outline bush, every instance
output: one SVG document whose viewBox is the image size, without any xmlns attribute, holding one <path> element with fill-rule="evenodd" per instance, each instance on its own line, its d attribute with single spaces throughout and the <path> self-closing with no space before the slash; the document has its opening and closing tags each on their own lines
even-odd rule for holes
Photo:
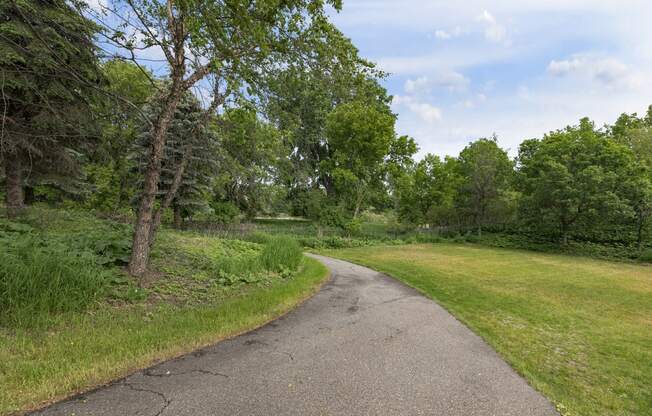
<svg viewBox="0 0 652 416">
<path fill-rule="evenodd" d="M 71 252 L 65 245 L 48 243 L 32 235 L 14 235 L 9 239 L 0 239 L 0 308 L 3 312 L 0 316 L 0 324 L 4 325 L 11 324 L 24 326 L 38 323 L 52 314 L 83 310 L 104 294 L 109 280 L 109 273 L 99 266 L 96 257 L 91 252 Z"/>
<path fill-rule="evenodd" d="M 244 239 L 247 241 L 259 244 L 266 244 L 271 238 L 272 237 L 268 234 L 263 232 L 258 231 L 254 231 L 246 235 Z"/>
<path fill-rule="evenodd" d="M 238 207 L 234 204 L 230 202 L 214 202 L 210 205 L 213 210 L 212 220 L 218 223 L 223 224 L 231 224 L 236 222 L 241 213 Z"/>
<path fill-rule="evenodd" d="M 644 262 L 648 262 L 652 263 L 652 248 L 649 248 L 642 251 L 638 258 L 639 260 Z"/>
<path fill-rule="evenodd" d="M 269 271 L 276 272 L 281 272 L 285 270 L 297 270 L 302 259 L 303 255 L 301 247 L 295 239 L 285 236 L 276 236 L 271 238 L 264 246 L 260 256 L 261 262 L 264 268 Z"/>
</svg>

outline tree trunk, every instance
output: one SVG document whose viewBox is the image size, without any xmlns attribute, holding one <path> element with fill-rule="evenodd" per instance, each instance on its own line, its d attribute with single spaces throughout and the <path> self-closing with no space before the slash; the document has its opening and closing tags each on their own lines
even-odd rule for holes
<svg viewBox="0 0 652 416">
<path fill-rule="evenodd" d="M 645 222 L 644 217 L 645 216 L 640 213 L 638 214 L 637 227 L 637 247 L 640 251 L 643 245 L 643 230 Z"/>
<path fill-rule="evenodd" d="M 174 228 L 177 229 L 181 229 L 183 220 L 181 214 L 181 208 L 179 205 L 175 204 L 173 207 L 174 219 Z"/>
<path fill-rule="evenodd" d="M 18 155 L 6 153 L 5 156 L 6 193 L 6 200 L 7 216 L 10 218 L 14 218 L 20 214 L 24 207 L 24 200 L 22 182 L 22 166 L 21 161 Z"/>
<path fill-rule="evenodd" d="M 168 208 L 169 208 L 176 195 L 181 184 L 186 167 L 191 157 L 192 149 L 187 149 L 184 153 L 183 157 L 176 169 L 172 184 L 161 202 L 161 204 L 154 214 L 152 225 L 150 229 L 149 240 L 150 249 L 153 246 L 155 235 L 161 223 L 163 212 Z"/>
<path fill-rule="evenodd" d="M 24 189 L 24 204 L 27 205 L 32 205 L 35 201 L 35 195 L 34 188 L 30 186 L 25 186 Z"/>
<path fill-rule="evenodd" d="M 353 218 L 356 219 L 358 216 L 364 197 L 364 192 L 360 187 L 357 191 L 356 201 L 355 206 Z"/>
<path fill-rule="evenodd" d="M 151 233 L 154 207 L 161 170 L 161 163 L 164 149 L 166 134 L 183 91 L 182 90 L 181 80 L 174 80 L 172 88 L 167 98 L 162 112 L 154 124 L 154 128 L 151 141 L 149 159 L 144 178 L 143 191 L 139 206 L 134 232 L 131 256 L 129 266 L 129 273 L 134 276 L 142 276 L 147 269 L 150 251 L 150 240 L 154 237 Z"/>
</svg>

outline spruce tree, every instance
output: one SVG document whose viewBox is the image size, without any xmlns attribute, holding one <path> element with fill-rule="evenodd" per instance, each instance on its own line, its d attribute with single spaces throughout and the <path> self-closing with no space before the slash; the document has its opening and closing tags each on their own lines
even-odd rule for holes
<svg viewBox="0 0 652 416">
<path fill-rule="evenodd" d="M 80 4 L 64 0 L 16 0 L 0 2 L 0 114 L 2 118 L 0 125 L 0 160 L 5 172 L 7 210 L 9 216 L 16 216 L 24 206 L 24 187 L 26 178 L 43 177 L 52 184 L 63 184 L 77 168 L 78 152 L 86 136 L 84 119 L 88 116 L 91 98 L 97 89 L 100 78 L 97 55 L 93 41 L 96 25 L 81 15 Z"/>
</svg>

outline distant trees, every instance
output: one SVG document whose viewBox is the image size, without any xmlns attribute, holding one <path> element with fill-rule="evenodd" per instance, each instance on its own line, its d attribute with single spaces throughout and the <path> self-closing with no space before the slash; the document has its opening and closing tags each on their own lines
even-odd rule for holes
<svg viewBox="0 0 652 416">
<path fill-rule="evenodd" d="M 632 208 L 628 201 L 627 184 L 635 173 L 632 169 L 633 159 L 630 151 L 596 129 L 588 119 L 582 119 L 578 125 L 548 134 L 541 140 L 525 141 L 521 146 L 519 157 L 519 182 L 522 195 L 521 214 L 523 219 L 539 231 L 549 235 L 558 235 L 564 245 L 572 235 L 595 239 L 606 239 L 600 232 L 608 228 L 610 236 L 623 238 L 618 228 L 613 226 L 632 216 Z"/>
<path fill-rule="evenodd" d="M 445 227 L 463 233 L 472 228 L 479 233 L 486 228 L 506 230 L 558 241 L 565 246 L 571 239 L 601 243 L 636 244 L 640 249 L 648 240 L 652 212 L 652 109 L 644 118 L 625 114 L 612 126 L 600 130 L 588 119 L 581 119 L 578 125 L 551 132 L 542 138 L 522 141 L 516 160 L 510 160 L 507 152 L 499 147 L 496 138 L 476 140 L 463 149 L 457 157 L 448 157 L 444 160 L 428 154 L 422 160 L 392 178 L 392 192 L 398 217 L 405 223 Z"/>
<path fill-rule="evenodd" d="M 425 156 L 407 175 L 399 176 L 396 181 L 395 193 L 398 215 L 405 221 L 415 224 L 461 227 L 473 227 L 479 234 L 487 223 L 493 224 L 507 222 L 509 217 L 510 193 L 514 173 L 513 164 L 505 151 L 498 146 L 495 138 L 489 139 L 482 138 L 472 142 L 462 150 L 457 158 L 448 157 L 443 160 L 431 154 Z"/>
<path fill-rule="evenodd" d="M 92 99 L 100 83 L 99 61 L 93 39 L 98 26 L 82 16 L 72 3 L 62 0 L 43 1 L 25 0 L 21 1 L 3 1 L 0 5 L 0 79 L 2 86 L 2 98 L 0 102 L 2 125 L 0 140 L 0 159 L 5 173 L 7 213 L 11 217 L 17 215 L 23 207 L 26 177 L 30 177 L 34 187 L 34 179 L 75 192 L 76 186 L 65 186 L 79 171 L 79 150 L 85 146 L 89 133 L 86 127 Z"/>
</svg>

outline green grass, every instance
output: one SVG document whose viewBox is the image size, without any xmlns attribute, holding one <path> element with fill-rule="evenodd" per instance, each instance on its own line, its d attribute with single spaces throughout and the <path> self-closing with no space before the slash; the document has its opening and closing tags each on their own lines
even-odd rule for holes
<svg viewBox="0 0 652 416">
<path fill-rule="evenodd" d="M 5 414 L 59 398 L 117 378 L 161 360 L 182 354 L 259 326 L 286 312 L 315 291 L 328 275 L 326 268 L 314 260 L 306 258 L 300 272 L 291 279 L 279 280 L 264 287 L 258 287 L 238 296 L 230 297 L 214 304 L 178 306 L 168 303 L 153 305 L 144 304 L 121 308 L 103 307 L 90 314 L 78 314 L 63 316 L 46 330 L 36 332 L 26 330 L 0 331 L 0 414 Z"/>
<path fill-rule="evenodd" d="M 414 287 L 433 298 L 486 340 L 521 374 L 536 388 L 552 400 L 565 415 L 652 415 L 652 267 L 644 265 L 610 262 L 579 257 L 483 247 L 465 244 L 436 244 L 400 246 L 368 247 L 322 251 L 327 255 L 349 260 L 389 274 Z"/>
<path fill-rule="evenodd" d="M 286 312 L 315 291 L 327 276 L 327 270 L 321 264 L 294 251 L 289 256 L 286 248 L 278 249 L 271 239 L 263 245 L 244 241 L 219 239 L 191 232 L 161 230 L 152 252 L 151 269 L 140 288 L 122 269 L 130 242 L 130 226 L 98 219 L 88 213 L 59 211 L 42 207 L 32 209 L 18 222 L 0 221 L 0 305 L 4 313 L 0 325 L 0 414 L 22 411 L 123 376 L 135 370 L 254 328 Z M 297 247 L 296 242 L 282 240 L 285 246 Z M 30 314 L 39 319 L 16 319 Z M 277 268 L 266 267 L 266 262 L 272 262 Z"/>
<path fill-rule="evenodd" d="M 72 253 L 64 246 L 56 244 L 46 244 L 43 240 L 27 235 L 15 236 L 2 246 L 0 253 L 0 308 L 0 325 L 17 326 L 27 326 L 38 325 L 41 319 L 55 313 L 74 311 L 82 311 L 104 294 L 108 280 L 108 272 L 96 264 L 92 256 L 87 253 Z"/>
</svg>

